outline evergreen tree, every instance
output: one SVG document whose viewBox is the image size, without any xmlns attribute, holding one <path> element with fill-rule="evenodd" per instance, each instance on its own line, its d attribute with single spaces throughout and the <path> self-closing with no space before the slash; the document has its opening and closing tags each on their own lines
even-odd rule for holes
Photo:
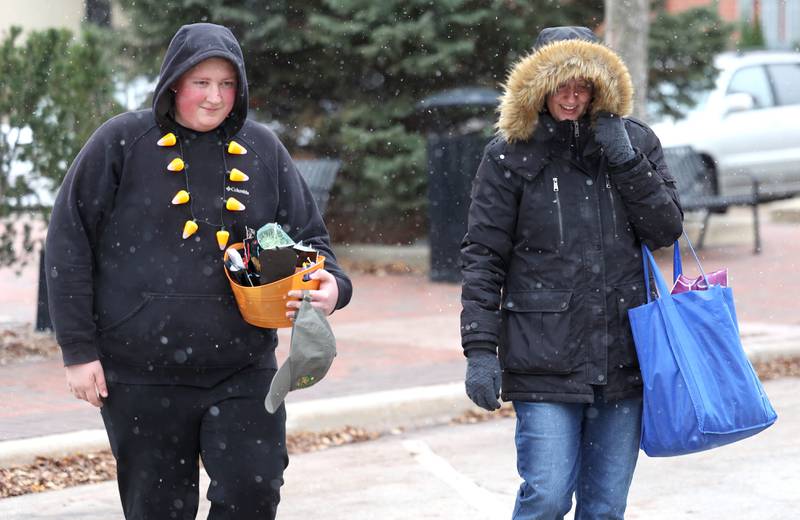
<svg viewBox="0 0 800 520">
<path fill-rule="evenodd" d="M 650 28 L 649 53 L 650 64 L 648 98 L 658 114 L 674 117 L 681 117 L 687 109 L 695 105 L 697 93 L 712 88 L 718 72 L 714 65 L 714 56 L 726 49 L 733 27 L 721 20 L 714 8 L 703 7 L 690 9 L 676 14 L 669 14 L 662 8 L 658 10 Z"/>
<path fill-rule="evenodd" d="M 121 3 L 132 20 L 129 52 L 141 69 L 153 77 L 172 34 L 184 23 L 207 21 L 229 26 L 240 40 L 246 55 L 254 118 L 275 126 L 294 155 L 315 154 L 341 157 L 345 165 L 333 189 L 340 203 L 331 205 L 327 217 L 336 240 L 404 240 L 425 234 L 426 170 L 424 139 L 415 121 L 416 103 L 436 91 L 471 85 L 499 88 L 510 66 L 528 51 L 542 27 L 557 25 L 584 25 L 594 28 L 602 24 L 603 1 L 507 0 L 312 0 L 301 4 L 284 0 L 141 0 Z M 654 2 L 657 15 L 650 26 L 650 100 L 671 115 L 693 102 L 689 93 L 710 86 L 714 79 L 713 56 L 724 48 L 730 30 L 711 9 L 695 9 L 676 15 L 665 14 L 662 2 Z"/>
<path fill-rule="evenodd" d="M 0 265 L 31 261 L 30 253 L 35 245 L 31 235 L 31 226 L 36 221 L 46 220 L 50 210 L 50 196 L 60 184 L 70 163 L 96 127 L 120 109 L 113 99 L 112 69 L 108 57 L 111 46 L 106 36 L 96 29 L 85 29 L 79 38 L 74 38 L 70 31 L 53 29 L 30 32 L 21 43 L 21 29 L 13 26 L 0 43 L 0 135 L 0 261 Z"/>
<path fill-rule="evenodd" d="M 246 57 L 255 117 L 264 122 L 279 122 L 280 135 L 296 156 L 306 153 L 335 155 L 344 159 L 345 167 L 334 186 L 341 204 L 330 205 L 327 219 L 336 240 L 405 240 L 424 234 L 426 171 L 424 138 L 413 124 L 416 103 L 436 91 L 468 85 L 498 87 L 512 63 L 528 51 L 541 28 L 554 25 L 600 25 L 603 1 L 505 0 L 316 0 L 308 2 L 211 0 L 201 3 L 191 0 L 139 0 L 121 3 L 132 20 L 131 54 L 138 56 L 140 65 L 153 74 L 172 34 L 183 23 L 206 21 L 227 25 L 241 41 Z"/>
<path fill-rule="evenodd" d="M 752 20 L 747 20 L 742 22 L 740 28 L 740 35 L 738 45 L 739 50 L 757 49 L 761 49 L 765 48 L 765 41 L 760 20 L 757 12 Z"/>
<path fill-rule="evenodd" d="M 247 57 L 253 117 L 274 127 L 296 156 L 329 155 L 343 158 L 345 165 L 334 188 L 340 202 L 329 207 L 329 222 L 336 240 L 407 240 L 425 234 L 426 171 L 424 138 L 417 123 L 417 102 L 437 91 L 471 85 L 499 88 L 511 64 L 528 51 L 541 27 L 557 25 L 584 25 L 595 28 L 602 22 L 603 1 L 507 0 L 311 0 L 301 3 L 279 0 L 118 0 L 131 21 L 119 47 L 98 32 L 88 32 L 76 42 L 64 31 L 35 32 L 21 45 L 18 32 L 9 32 L 0 51 L 0 71 L 5 79 L 0 89 L 0 118 L 4 137 L 0 146 L 0 218 L 29 206 L 46 215 L 48 202 L 37 200 L 35 186 L 55 188 L 89 133 L 118 108 L 112 102 L 112 76 L 144 74 L 154 79 L 170 38 L 182 24 L 205 20 L 230 26 L 241 42 Z M 724 48 L 730 29 L 708 8 L 668 16 L 658 2 L 650 36 L 650 98 L 663 112 L 675 115 L 693 102 L 689 93 L 711 85 L 714 76 L 713 55 Z M 8 263 L 18 256 L 11 245 L 14 234 L 5 229 L 0 243 L 0 262 Z M 108 54 L 115 53 L 116 70 L 109 65 Z M 25 170 L 21 175 L 11 175 L 11 165 Z M 654 88 L 669 83 L 673 88 Z"/>
</svg>

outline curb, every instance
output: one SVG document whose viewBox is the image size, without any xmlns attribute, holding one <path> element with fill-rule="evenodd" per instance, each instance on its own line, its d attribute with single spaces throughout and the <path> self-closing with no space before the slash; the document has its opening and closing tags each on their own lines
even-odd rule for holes
<svg viewBox="0 0 800 520">
<path fill-rule="evenodd" d="M 344 261 L 357 262 L 366 260 L 373 263 L 381 263 L 388 264 L 400 262 L 421 270 L 428 270 L 430 263 L 430 248 L 427 241 L 410 245 L 369 244 L 365 243 L 343 244 L 333 244 L 338 259 Z"/>
<path fill-rule="evenodd" d="M 314 432 L 339 429 L 347 426 L 383 432 L 399 428 L 417 428 L 446 423 L 452 418 L 474 407 L 464 392 L 463 382 L 376 392 L 372 393 L 294 403 L 287 403 L 287 433 Z M 94 429 L 0 442 L 0 468 L 12 465 L 32 463 L 37 457 L 62 457 L 74 454 L 111 449 L 104 429 Z"/>
<path fill-rule="evenodd" d="M 381 391 L 372 393 L 287 404 L 287 432 L 291 433 L 303 431 L 316 432 L 350 426 L 375 431 L 387 431 L 398 428 L 416 428 L 445 423 L 451 418 L 475 407 L 466 395 L 463 382 L 407 388 L 397 390 Z"/>
<path fill-rule="evenodd" d="M 766 207 L 770 208 L 769 217 L 772 222 L 783 223 L 800 223 L 800 198 L 798 198 L 772 203 Z"/>
<path fill-rule="evenodd" d="M 36 457 L 63 457 L 78 453 L 97 451 L 110 448 L 105 430 L 96 429 L 94 430 L 83 430 L 61 434 L 57 434 L 24 439 L 5 441 L 0 443 L 0 468 L 18 464 L 27 464 L 33 462 Z"/>
</svg>

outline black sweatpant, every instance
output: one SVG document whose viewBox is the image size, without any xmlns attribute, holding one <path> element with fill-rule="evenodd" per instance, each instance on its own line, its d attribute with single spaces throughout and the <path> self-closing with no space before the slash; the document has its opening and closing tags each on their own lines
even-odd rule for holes
<svg viewBox="0 0 800 520">
<path fill-rule="evenodd" d="M 263 404 L 274 370 L 263 369 L 239 373 L 210 388 L 167 385 L 141 385 L 110 383 L 108 396 L 102 408 L 102 415 L 117 464 L 119 489 L 126 520 L 195 519 L 199 500 L 199 455 L 211 480 L 207 496 L 212 505 L 208 518 L 215 520 L 231 519 L 244 520 L 274 519 L 280 497 L 279 493 L 288 459 L 285 441 L 285 410 L 283 406 L 273 415 L 266 412 Z"/>
</svg>

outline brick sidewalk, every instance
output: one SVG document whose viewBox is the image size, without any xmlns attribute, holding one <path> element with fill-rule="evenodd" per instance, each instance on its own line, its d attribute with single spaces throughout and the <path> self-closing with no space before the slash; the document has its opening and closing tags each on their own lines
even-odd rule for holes
<svg viewBox="0 0 800 520">
<path fill-rule="evenodd" d="M 705 270 L 711 271 L 724 267 L 728 267 L 730 285 L 734 290 L 739 321 L 792 325 L 800 325 L 800 314 L 797 310 L 800 293 L 800 223 L 763 223 L 762 228 L 763 252 L 757 255 L 752 254 L 752 240 L 750 232 L 742 237 L 739 243 L 706 248 L 698 254 Z M 682 248 L 684 270 L 696 273 L 693 260 Z"/>
<path fill-rule="evenodd" d="M 460 286 L 456 285 L 434 284 L 419 276 L 385 276 L 357 275 L 353 277 L 355 288 L 352 304 L 330 318 L 337 336 L 338 356 L 325 380 L 306 390 L 291 393 L 289 401 L 299 401 L 456 381 L 463 376 L 464 364 L 460 348 L 458 324 Z M 0 411 L 0 441 L 103 427 L 97 410 L 83 402 L 76 400 L 67 392 L 60 360 L 55 359 L 0 367 L 0 402 L 4 403 Z M 280 331 L 279 358 L 284 358 L 288 347 L 289 329 Z"/>
<path fill-rule="evenodd" d="M 332 316 L 331 321 L 337 336 L 339 353 L 328 377 L 316 386 L 289 395 L 289 402 L 459 381 L 464 375 L 464 361 L 460 349 L 458 318 L 460 285 L 431 283 L 423 276 L 401 275 L 380 276 L 354 275 L 354 298 L 350 306 Z M 729 244 L 714 242 L 700 254 L 705 270 L 727 267 L 735 291 L 738 315 L 741 322 L 800 325 L 800 315 L 795 310 L 800 288 L 798 261 L 800 257 L 800 225 L 766 223 L 762 226 L 764 251 L 761 255 L 752 255 L 750 234 L 746 234 Z M 0 441 L 102 427 L 98 412 L 86 404 L 73 399 L 66 391 L 62 367 L 57 359 L 0 367 L 0 403 Z M 20 279 L 0 278 L 0 289 L 13 286 L 15 294 L 10 301 L 7 290 L 0 290 L 5 299 L 0 301 L 0 316 L 14 315 L 35 317 L 30 305 L 35 308 L 35 276 L 27 274 Z M 283 330 L 279 355 L 285 356 L 289 331 Z M 664 274 L 671 260 L 669 255 L 659 255 Z M 686 272 L 694 273 L 693 262 L 684 255 Z M 26 292 L 32 282 L 33 286 L 30 296 Z M 722 225 L 722 218 L 711 225 Z"/>
<path fill-rule="evenodd" d="M 38 292 L 38 261 L 31 265 L 26 267 L 20 274 L 9 268 L 0 268 L 0 324 L 9 322 L 16 323 L 34 323 L 36 318 L 36 311 Z"/>
</svg>

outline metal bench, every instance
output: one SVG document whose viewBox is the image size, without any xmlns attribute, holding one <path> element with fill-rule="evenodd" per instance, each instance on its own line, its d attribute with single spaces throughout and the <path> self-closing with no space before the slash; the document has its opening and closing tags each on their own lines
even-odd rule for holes
<svg viewBox="0 0 800 520">
<path fill-rule="evenodd" d="M 723 212 L 732 206 L 748 206 L 752 208 L 754 232 L 754 253 L 758 254 L 761 250 L 760 229 L 758 208 L 759 204 L 791 198 L 800 194 L 798 191 L 772 191 L 762 190 L 757 180 L 753 178 L 751 191 L 747 193 L 727 195 L 716 193 L 713 174 L 698 153 L 690 145 L 664 148 L 664 157 L 671 174 L 676 180 L 679 198 L 684 212 L 704 211 L 705 213 L 696 249 L 702 248 L 711 214 Z"/>
<path fill-rule="evenodd" d="M 308 159 L 306 160 L 295 160 L 294 162 L 310 189 L 321 214 L 325 213 L 331 190 L 337 174 L 341 166 L 341 161 L 336 159 Z"/>
</svg>

